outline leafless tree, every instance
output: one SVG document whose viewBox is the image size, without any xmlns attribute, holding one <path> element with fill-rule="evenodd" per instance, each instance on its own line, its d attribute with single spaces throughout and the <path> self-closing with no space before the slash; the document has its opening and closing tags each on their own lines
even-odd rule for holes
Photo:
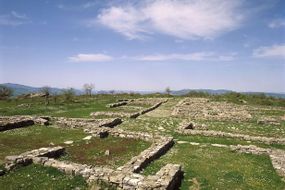
<svg viewBox="0 0 285 190">
<path fill-rule="evenodd" d="M 91 96 L 92 95 L 92 91 L 95 87 L 94 84 L 90 83 L 91 84 L 87 84 L 87 83 L 83 85 L 83 88 L 85 92 L 85 94 Z"/>
</svg>

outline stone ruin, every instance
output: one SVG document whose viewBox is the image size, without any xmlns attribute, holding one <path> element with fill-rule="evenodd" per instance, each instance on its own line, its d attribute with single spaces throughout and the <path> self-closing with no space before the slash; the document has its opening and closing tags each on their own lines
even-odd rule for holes
<svg viewBox="0 0 285 190">
<path fill-rule="evenodd" d="M 90 115 L 90 116 L 95 118 L 99 116 L 119 117 L 137 118 L 139 116 L 147 113 L 157 108 L 163 103 L 167 102 L 168 100 L 169 99 L 164 99 L 157 102 L 157 100 L 156 99 L 156 103 L 152 106 L 148 108 L 146 108 L 140 111 L 134 113 L 118 112 L 106 111 L 108 112 L 99 111 L 101 112 L 92 112 Z M 131 101 L 135 103 L 140 102 L 141 104 L 142 100 L 138 99 L 140 100 L 135 99 L 135 100 Z M 119 103 L 121 103 L 120 101 Z M 118 104 L 117 102 L 116 104 Z"/>
<path fill-rule="evenodd" d="M 120 101 L 120 102 L 109 104 L 108 103 L 107 107 L 112 108 L 118 107 L 121 106 L 129 104 L 128 103 L 128 101 Z"/>
<path fill-rule="evenodd" d="M 183 173 L 180 165 L 174 164 L 168 164 L 160 169 L 155 175 L 145 176 L 138 173 L 143 169 L 151 162 L 162 155 L 171 148 L 174 142 L 172 137 L 155 136 L 145 133 L 128 132 L 126 131 L 107 128 L 104 131 L 113 136 L 117 136 L 123 138 L 135 138 L 153 142 L 153 144 L 147 149 L 139 154 L 138 156 L 134 157 L 124 165 L 114 170 L 104 166 L 89 166 L 85 164 L 80 164 L 67 161 L 60 161 L 55 158 L 57 158 L 64 154 L 64 148 L 62 147 L 42 148 L 26 152 L 16 156 L 6 156 L 6 169 L 9 171 L 18 165 L 25 166 L 32 163 L 39 164 L 46 166 L 54 167 L 70 175 L 82 175 L 89 183 L 103 181 L 122 189 L 162 189 L 160 190 L 169 189 L 169 190 L 176 189 L 180 185 Z M 103 129 L 93 130 L 88 132 L 96 137 L 99 131 L 100 134 Z"/>
<path fill-rule="evenodd" d="M 101 119 L 92 119 L 74 118 L 57 117 L 53 117 L 52 119 L 56 125 L 61 126 L 59 127 L 74 128 L 81 128 L 88 129 L 104 127 L 109 127 L 111 128 L 116 126 L 122 123 L 122 120 L 119 118 Z"/>
<path fill-rule="evenodd" d="M 42 148 L 26 152 L 16 156 L 6 156 L 6 170 L 12 170 L 16 165 L 25 166 L 32 163 L 39 164 L 46 166 L 54 167 L 70 175 L 81 175 L 90 183 L 103 181 L 118 188 L 125 189 L 166 189 L 173 190 L 179 188 L 183 174 L 181 166 L 176 164 L 168 164 L 160 169 L 155 175 L 145 176 L 139 173 L 153 161 L 163 155 L 173 146 L 174 142 L 172 137 L 167 137 L 140 132 L 130 132 L 119 129 L 113 128 L 122 122 L 121 118 L 99 119 L 65 118 L 61 117 L 45 117 L 23 116 L 15 116 L 11 117 L 0 117 L 0 130 L 6 130 L 33 125 L 35 124 L 46 125 L 50 123 L 55 123 L 58 127 L 77 128 L 83 128 L 85 132 L 89 133 L 90 135 L 102 138 L 106 138 L 110 135 L 122 138 L 132 138 L 152 142 L 151 146 L 129 161 L 116 169 L 112 169 L 105 166 L 91 166 L 84 164 L 80 164 L 67 161 L 61 161 L 57 160 L 66 150 L 62 147 L 56 147 Z M 219 131 L 208 130 L 206 125 L 192 122 L 187 119 L 181 122 L 176 131 L 182 134 L 237 138 L 248 141 L 257 141 L 269 144 L 285 144 L 285 138 L 276 138 L 230 133 Z M 229 145 L 211 144 L 211 146 L 225 148 L 244 153 L 259 154 L 264 154 L 269 155 L 273 166 L 280 176 L 285 177 L 285 152 L 281 150 L 269 148 L 261 148 L 251 145 L 247 146 L 239 145 Z M 133 117 L 130 113 L 118 112 L 95 112 L 90 115 L 94 117 L 104 114 L 113 117 L 127 117 L 134 118 L 153 110 L 160 106 L 164 102 L 160 101 L 152 106 L 137 113 Z M 184 98 L 177 104 L 173 111 L 172 115 L 181 114 L 181 106 L 188 105 Z M 271 118 L 263 123 L 272 122 L 276 121 Z M 200 143 L 193 143 L 193 145 L 199 145 Z M 1 175 L 5 174 L 0 171 Z M 126 102 L 125 100 L 120 102 Z"/>
<path fill-rule="evenodd" d="M 118 118 L 106 119 L 90 119 L 72 118 L 54 117 L 48 118 L 44 118 L 50 122 L 55 123 L 58 127 L 71 128 L 83 128 L 85 132 L 97 137 L 104 138 L 110 135 L 122 138 L 133 138 L 151 142 L 152 144 L 149 148 L 143 151 L 137 156 L 133 157 L 130 161 L 114 170 L 104 166 L 89 166 L 85 164 L 80 164 L 67 161 L 61 161 L 57 160 L 66 150 L 62 147 L 56 147 L 42 148 L 26 152 L 16 156 L 6 156 L 6 168 L 8 171 L 13 169 L 16 165 L 25 166 L 32 163 L 39 164 L 46 166 L 54 167 L 68 174 L 75 175 L 81 175 L 90 183 L 103 181 L 122 189 L 151 189 L 162 190 L 166 189 L 171 190 L 177 189 L 180 185 L 183 173 L 180 165 L 174 164 L 168 164 L 160 169 L 155 175 L 144 176 L 138 173 L 141 171 L 153 161 L 164 154 L 173 146 L 174 142 L 172 137 L 167 137 L 140 132 L 130 132 L 113 128 L 115 126 L 120 124 L 122 120 Z M 138 113 L 139 115 L 144 114 L 155 109 L 160 106 L 163 102 L 159 102 L 154 105 Z M 40 118 L 33 118 L 33 124 L 42 120 L 36 120 Z"/>
<path fill-rule="evenodd" d="M 48 125 L 49 123 L 49 118 L 47 117 L 29 116 L 0 116 L 0 131 L 10 130 L 12 129 L 24 127 L 27 127 L 35 124 L 40 125 Z"/>
<path fill-rule="evenodd" d="M 231 103 L 223 102 L 213 102 L 208 99 L 204 98 L 185 98 L 178 102 L 178 103 L 174 108 L 172 112 L 172 116 L 179 116 L 190 117 L 191 119 L 200 120 L 214 120 L 223 121 L 225 120 L 230 121 L 228 120 L 235 121 L 247 121 L 252 119 L 252 115 L 250 114 L 249 109 L 247 106 L 241 105 L 236 105 Z"/>
<path fill-rule="evenodd" d="M 181 130 L 189 129 L 194 130 L 208 130 L 208 126 L 204 124 L 200 124 L 192 122 L 185 120 L 181 122 L 178 128 Z"/>
<path fill-rule="evenodd" d="M 266 117 L 264 116 L 262 117 L 257 120 L 257 124 L 266 124 L 279 126 L 281 125 L 279 119 L 278 119 L 275 117 L 268 117 L 268 116 Z M 282 118 L 281 119 L 282 121 Z"/>
<path fill-rule="evenodd" d="M 199 135 L 211 137 L 221 137 L 236 138 L 241 139 L 247 141 L 254 141 L 261 142 L 267 144 L 285 144 L 285 138 L 266 137 L 260 136 L 253 136 L 244 134 L 232 133 L 227 132 L 210 130 L 206 129 L 207 130 L 201 129 L 195 129 L 195 127 L 190 127 L 194 124 L 190 123 L 187 124 L 184 120 L 176 130 L 178 133 L 186 135 Z"/>
<path fill-rule="evenodd" d="M 122 123 L 122 121 L 120 118 L 100 119 L 92 119 L 72 118 L 58 117 L 40 116 L 42 117 L 34 116 L 1 116 L 0 119 L 0 131 L 10 130 L 12 129 L 26 127 L 34 125 L 44 125 L 55 124 L 58 126 L 70 128 L 82 128 L 86 129 L 88 128 L 109 127 L 111 128 Z"/>
<path fill-rule="evenodd" d="M 99 111 L 97 112 L 93 112 L 89 115 L 94 118 L 101 116 L 116 117 L 125 118 L 123 117 L 131 118 L 135 118 L 139 116 L 141 114 L 137 113 L 133 113 L 119 112 L 112 112 L 108 111 L 108 112 Z"/>
</svg>

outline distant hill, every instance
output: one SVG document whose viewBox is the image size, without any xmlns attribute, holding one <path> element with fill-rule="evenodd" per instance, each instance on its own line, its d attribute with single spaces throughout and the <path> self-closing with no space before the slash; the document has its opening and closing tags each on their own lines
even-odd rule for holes
<svg viewBox="0 0 285 190">
<path fill-rule="evenodd" d="M 285 93 L 275 93 L 265 92 L 267 93 L 263 93 L 267 96 L 279 98 L 284 98 L 285 100 Z M 244 94 L 259 94 L 264 92 L 241 92 Z"/>
<path fill-rule="evenodd" d="M 202 92 L 214 95 L 223 94 L 231 92 L 233 92 L 233 91 L 222 89 L 215 90 L 211 89 L 181 89 L 183 90 L 172 91 L 171 94 L 174 95 L 184 95 L 189 93 L 190 92 Z"/>
<path fill-rule="evenodd" d="M 224 93 L 236 92 L 234 91 L 222 89 L 215 90 L 211 89 L 184 89 L 182 90 L 172 91 L 171 94 L 174 95 L 185 95 L 189 93 L 190 92 L 202 92 L 207 93 L 213 95 L 226 94 Z M 285 100 L 285 93 L 280 93 L 262 92 L 240 92 L 238 93 L 245 94 L 260 94 L 262 93 L 266 95 L 267 96 L 279 98 L 284 98 Z"/>
<path fill-rule="evenodd" d="M 24 94 L 40 92 L 42 87 L 35 87 L 18 84 L 8 83 L 3 83 L 5 84 L 0 84 L 1 85 L 6 86 L 12 89 L 13 91 L 13 96 L 16 96 Z M 227 93 L 234 92 L 234 91 L 223 89 L 214 90 L 212 89 L 183 89 L 181 90 L 171 91 L 172 96 L 173 95 L 186 95 L 187 93 L 196 91 L 197 92 L 203 92 L 208 93 L 214 95 L 224 94 Z M 258 94 L 263 93 L 268 96 L 280 98 L 284 98 L 285 100 L 285 93 L 281 93 L 259 92 L 241 92 L 239 93 L 246 94 Z M 137 91 L 117 90 L 113 92 L 116 93 L 130 93 L 130 92 L 142 94 L 147 94 L 156 93 L 156 91 Z M 62 93 L 65 89 L 61 88 L 55 88 L 51 87 L 51 92 L 54 93 L 58 94 Z M 106 90 L 105 90 L 101 90 L 96 92 L 96 94 L 108 94 L 111 92 Z M 74 89 L 77 95 L 85 93 L 82 90 Z M 165 92 L 161 92 L 159 93 L 163 93 Z"/>
<path fill-rule="evenodd" d="M 35 93 L 40 92 L 42 87 L 36 87 L 28 86 L 19 84 L 7 83 L 3 83 L 5 84 L 0 84 L 0 85 L 5 86 L 12 89 L 13 91 L 13 96 L 17 96 L 30 93 Z M 51 93 L 54 94 L 58 94 L 62 93 L 65 89 L 60 88 L 56 88 L 50 87 Z M 82 91 L 75 89 L 75 93 L 78 94 L 82 94 Z"/>
</svg>

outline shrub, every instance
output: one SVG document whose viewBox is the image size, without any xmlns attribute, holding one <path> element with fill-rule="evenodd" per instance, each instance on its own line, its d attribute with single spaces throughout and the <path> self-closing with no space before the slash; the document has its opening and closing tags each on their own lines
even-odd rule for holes
<svg viewBox="0 0 285 190">
<path fill-rule="evenodd" d="M 63 92 L 64 99 L 66 102 L 70 102 L 73 101 L 75 94 L 75 92 L 73 88 L 70 88 L 66 90 Z"/>
<path fill-rule="evenodd" d="M 12 89 L 9 88 L 5 86 L 0 86 L 0 99 L 6 99 L 10 97 L 10 95 L 11 97 L 13 93 Z"/>
</svg>

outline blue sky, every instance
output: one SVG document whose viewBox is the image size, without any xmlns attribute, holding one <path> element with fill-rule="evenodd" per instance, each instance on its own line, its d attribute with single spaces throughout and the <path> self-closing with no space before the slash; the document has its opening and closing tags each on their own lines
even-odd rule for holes
<svg viewBox="0 0 285 190">
<path fill-rule="evenodd" d="M 92 0 L 65 0 L 60 1 L 44 0 L 0 0 L 0 83 L 10 82 L 36 86 L 74 87 L 81 88 L 84 83 L 94 83 L 97 90 L 163 90 L 168 86 L 174 90 L 189 88 L 229 89 L 239 91 L 285 92 L 285 1 L 279 0 L 212 0 L 208 1 L 200 0 L 116 0 L 112 1 Z"/>
</svg>

